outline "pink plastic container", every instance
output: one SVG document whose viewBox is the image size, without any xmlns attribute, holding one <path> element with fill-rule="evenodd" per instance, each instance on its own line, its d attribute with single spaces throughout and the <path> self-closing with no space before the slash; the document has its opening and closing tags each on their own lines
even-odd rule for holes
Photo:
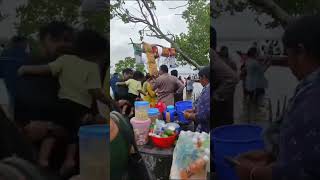
<svg viewBox="0 0 320 180">
<path fill-rule="evenodd" d="M 148 140 L 148 136 L 151 123 L 151 121 L 150 119 L 146 120 L 140 120 L 134 117 L 134 118 L 131 119 L 130 122 L 132 124 L 135 136 L 136 144 L 139 145 L 143 145 L 147 144 Z"/>
</svg>

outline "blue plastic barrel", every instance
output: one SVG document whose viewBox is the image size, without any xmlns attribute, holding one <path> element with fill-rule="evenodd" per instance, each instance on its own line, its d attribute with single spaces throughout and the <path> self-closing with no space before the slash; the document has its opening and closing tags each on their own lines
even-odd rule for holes
<svg viewBox="0 0 320 180">
<path fill-rule="evenodd" d="M 184 113 L 182 113 L 186 110 L 192 109 L 193 108 L 192 103 L 192 101 L 180 101 L 176 103 L 176 110 L 178 117 L 178 118 L 181 123 L 185 123 L 186 124 L 190 122 L 188 120 L 184 118 Z"/>
<path fill-rule="evenodd" d="M 224 158 L 228 156 L 229 157 L 235 157 L 241 154 L 249 151 L 258 150 L 263 150 L 264 146 L 262 134 L 262 128 L 258 126 L 250 125 L 227 125 L 229 126 L 224 126 L 214 129 L 211 140 L 211 145 L 213 145 L 213 158 L 216 170 L 217 178 L 219 180 L 239 180 L 236 174 L 234 167 L 232 167 L 226 162 Z"/>
<path fill-rule="evenodd" d="M 109 152 L 110 154 L 109 144 L 110 140 L 109 135 L 109 125 L 89 125 L 87 126 L 82 126 L 79 131 L 79 135 L 80 165 L 80 172 L 81 176 L 84 176 L 84 179 L 90 179 L 91 177 L 95 177 L 92 179 L 107 179 L 108 175 L 109 161 Z M 99 170 L 94 168 L 99 167 Z M 92 170 L 95 169 L 95 171 Z"/>
<path fill-rule="evenodd" d="M 108 137 L 107 140 L 108 142 L 109 140 L 109 126 L 107 125 L 87 125 L 85 126 L 81 126 L 80 130 L 79 131 L 79 137 L 90 138 L 103 138 Z"/>
</svg>

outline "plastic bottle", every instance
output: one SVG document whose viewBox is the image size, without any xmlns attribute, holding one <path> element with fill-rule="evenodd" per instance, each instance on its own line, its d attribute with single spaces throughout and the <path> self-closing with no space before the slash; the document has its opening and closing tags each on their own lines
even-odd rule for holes
<svg viewBox="0 0 320 180">
<path fill-rule="evenodd" d="M 172 122 L 174 121 L 175 107 L 173 105 L 169 105 L 168 107 L 167 105 L 167 108 L 165 112 L 165 119 L 167 123 Z"/>
</svg>

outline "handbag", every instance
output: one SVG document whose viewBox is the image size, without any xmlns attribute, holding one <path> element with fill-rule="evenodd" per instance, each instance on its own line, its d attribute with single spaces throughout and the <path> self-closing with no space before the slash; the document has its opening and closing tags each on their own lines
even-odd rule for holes
<svg viewBox="0 0 320 180">
<path fill-rule="evenodd" d="M 128 140 L 128 144 L 133 146 L 135 152 L 129 155 L 128 162 L 128 175 L 129 179 L 136 180 L 151 180 L 150 176 L 149 176 L 147 168 L 137 147 L 136 143 L 134 139 L 134 133 L 132 125 L 128 122 L 128 120 L 119 113 L 114 111 L 110 113 L 118 118 L 116 119 L 118 120 L 114 120 L 117 125 L 118 125 L 120 133 L 126 137 L 124 138 Z M 129 129 L 131 129 L 129 131 L 125 131 L 120 125 L 120 120 L 122 120 L 126 125 L 130 127 Z"/>
</svg>

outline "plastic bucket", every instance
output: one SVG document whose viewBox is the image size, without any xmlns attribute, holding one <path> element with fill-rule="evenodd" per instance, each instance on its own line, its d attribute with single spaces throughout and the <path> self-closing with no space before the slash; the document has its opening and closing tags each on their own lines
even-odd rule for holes
<svg viewBox="0 0 320 180">
<path fill-rule="evenodd" d="M 153 143 L 156 147 L 163 148 L 168 148 L 172 147 L 176 139 L 176 135 L 172 136 L 166 138 L 151 136 L 150 137 Z"/>
<path fill-rule="evenodd" d="M 178 118 L 181 123 L 185 123 L 186 124 L 190 122 L 188 120 L 184 118 L 184 113 L 182 113 L 186 110 L 192 109 L 193 108 L 192 103 L 192 101 L 180 101 L 176 103 L 176 110 L 178 117 Z"/>
<path fill-rule="evenodd" d="M 213 132 L 211 140 L 211 144 L 213 145 L 213 157 L 215 165 L 217 177 L 218 180 L 239 180 L 236 174 L 234 167 L 232 167 L 223 159 L 227 156 L 231 157 L 235 157 L 242 153 L 255 150 L 263 150 L 264 146 L 262 134 L 262 128 L 258 126 L 250 125 L 229 125 L 227 126 L 223 126 L 216 129 Z"/>
<path fill-rule="evenodd" d="M 108 148 L 109 140 L 109 125 L 90 125 L 88 126 L 82 126 L 79 131 L 79 136 L 80 158 L 80 174 L 83 179 L 109 179 L 109 146 Z"/>
<path fill-rule="evenodd" d="M 140 120 L 136 118 L 132 118 L 130 121 L 131 125 L 132 124 L 134 132 L 136 143 L 138 145 L 143 145 L 147 144 L 148 140 L 148 136 L 151 123 L 151 121 L 150 119 L 143 121 Z"/>
</svg>

